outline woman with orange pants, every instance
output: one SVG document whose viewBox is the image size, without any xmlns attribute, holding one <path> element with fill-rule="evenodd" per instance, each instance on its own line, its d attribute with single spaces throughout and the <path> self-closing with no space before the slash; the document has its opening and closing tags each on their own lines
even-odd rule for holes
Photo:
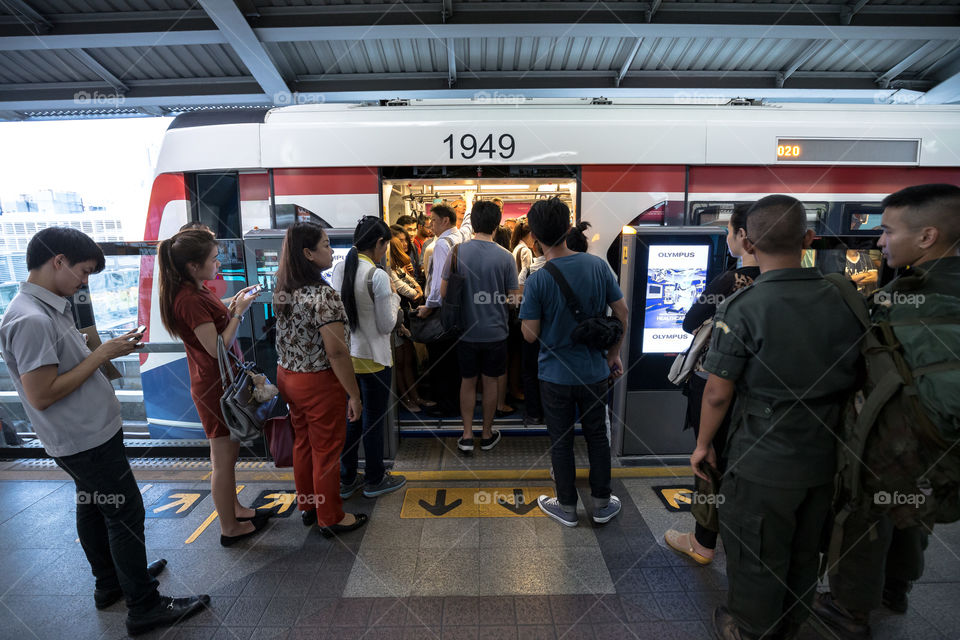
<svg viewBox="0 0 960 640">
<path fill-rule="evenodd" d="M 321 272 L 331 267 L 333 254 L 328 237 L 320 226 L 312 223 L 296 223 L 286 230 L 274 292 L 274 305 L 277 316 L 276 330 L 278 361 L 278 388 L 289 406 L 294 435 L 294 477 L 299 508 L 305 525 L 316 523 L 325 537 L 358 529 L 367 521 L 366 513 L 344 513 L 340 492 L 340 457 L 346 437 L 344 414 L 351 420 L 358 420 L 362 414 L 361 398 L 350 356 L 346 326 L 347 317 L 338 293 L 322 279 Z"/>
</svg>

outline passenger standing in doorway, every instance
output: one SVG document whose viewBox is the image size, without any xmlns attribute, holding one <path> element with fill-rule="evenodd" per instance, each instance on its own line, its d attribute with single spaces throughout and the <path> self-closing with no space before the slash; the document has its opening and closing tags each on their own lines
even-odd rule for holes
<svg viewBox="0 0 960 640">
<path fill-rule="evenodd" d="M 524 425 L 543 425 L 543 412 L 538 375 L 540 346 L 539 341 L 528 342 L 522 339 L 521 344 L 522 368 L 522 375 L 525 400 L 525 408 Z M 546 261 L 539 241 L 534 241 L 534 261 L 522 270 L 518 277 L 518 282 L 522 297 L 525 285 L 530 276 L 541 268 Z"/>
<path fill-rule="evenodd" d="M 341 497 L 346 500 L 362 487 L 364 497 L 371 498 L 397 490 L 405 484 L 405 477 L 387 472 L 383 463 L 384 425 L 391 407 L 392 365 L 391 335 L 396 325 L 401 300 L 393 290 L 389 274 L 381 267 L 392 238 L 392 232 L 384 221 L 374 216 L 365 216 L 356 227 L 352 247 L 344 260 L 335 266 L 331 276 L 331 284 L 340 292 L 350 329 L 350 350 L 363 404 L 363 415 L 349 421 L 341 462 Z M 358 473 L 359 447 L 362 439 L 364 449 L 365 473 Z"/>
<path fill-rule="evenodd" d="M 346 437 L 345 414 L 348 421 L 360 420 L 363 407 L 350 355 L 349 338 L 346 329 L 347 317 L 337 291 L 325 282 L 320 274 L 332 265 L 332 251 L 328 237 L 320 225 L 302 222 L 293 224 L 286 232 L 276 277 L 274 304 L 277 316 L 276 345 L 278 356 L 278 386 L 290 409 L 290 418 L 294 431 L 294 475 L 299 509 L 305 525 L 317 524 L 325 538 L 362 527 L 368 518 L 365 513 L 344 513 L 340 491 L 340 459 Z"/>
<path fill-rule="evenodd" d="M 94 605 L 103 610 L 124 597 L 128 608 L 126 627 L 131 636 L 175 623 L 202 610 L 210 598 L 206 595 L 178 598 L 159 596 L 156 577 L 167 564 L 163 559 L 147 565 L 144 538 L 145 507 L 124 450 L 121 409 L 113 387 L 100 368 L 112 360 L 132 353 L 144 335 L 132 332 L 107 341 L 91 352 L 84 337 L 75 326 L 70 299 L 88 280 L 89 275 L 102 271 L 105 265 L 104 253 L 92 239 L 76 229 L 52 227 L 37 232 L 28 244 L 26 254 L 28 277 L 6 310 L 0 328 L 0 352 L 30 422 L 49 456 L 74 480 L 76 487 L 76 525 L 78 537 L 95 578 Z"/>
<path fill-rule="evenodd" d="M 728 222 L 726 240 L 730 255 L 740 260 L 740 266 L 723 273 L 709 284 L 688 311 L 683 322 L 683 331 L 692 334 L 713 318 L 719 304 L 739 290 L 751 285 L 760 274 L 755 257 L 746 251 L 743 246 L 746 238 L 746 214 L 751 205 L 742 204 L 735 207 Z M 694 533 L 681 533 L 672 529 L 665 532 L 664 537 L 668 545 L 701 565 L 709 564 L 713 560 L 719 531 L 707 523 L 696 521 Z M 704 389 L 709 375 L 702 367 L 705 351 L 698 356 L 698 363 L 687 381 L 684 392 L 688 399 L 684 429 L 693 428 L 695 439 L 699 437 L 701 410 Z M 717 459 L 718 476 L 722 475 L 726 466 L 724 451 L 732 410 L 731 404 L 713 440 L 713 444 Z M 695 484 L 700 485 L 701 479 L 697 476 Z M 720 487 L 712 487 L 712 492 L 716 493 Z"/>
<path fill-rule="evenodd" d="M 403 228 L 406 234 L 406 241 L 407 245 L 405 250 L 408 256 L 410 262 L 410 266 L 407 270 L 416 282 L 421 283 L 423 280 L 423 268 L 422 264 L 421 251 L 413 241 L 418 227 L 416 218 L 410 215 L 399 216 L 396 222 L 397 225 Z"/>
<path fill-rule="evenodd" d="M 239 327 L 246 311 L 255 299 L 254 286 L 244 288 L 234 296 L 227 307 L 203 283 L 217 276 L 220 267 L 218 242 L 210 232 L 196 229 L 180 232 L 158 245 L 160 311 L 163 323 L 170 335 L 184 342 L 190 376 L 191 394 L 210 445 L 212 467 L 211 490 L 221 529 L 221 545 L 229 546 L 261 530 L 266 524 L 267 514 L 256 514 L 254 510 L 241 505 L 237 496 L 235 470 L 240 444 L 232 440 L 221 411 L 220 402 L 223 391 L 218 362 L 218 337 L 230 351 L 234 349 Z"/>
<path fill-rule="evenodd" d="M 480 449 L 491 450 L 500 441 L 500 432 L 492 429 L 497 405 L 497 379 L 506 373 L 508 324 L 508 304 L 515 304 L 519 290 L 516 274 L 510 254 L 493 241 L 493 234 L 499 225 L 501 213 L 499 207 L 488 201 L 480 201 L 475 204 L 471 213 L 475 234 L 472 242 L 455 246 L 444 270 L 441 294 L 445 296 L 447 281 L 454 270 L 464 278 L 462 316 L 464 331 L 456 345 L 461 377 L 459 400 L 464 429 L 458 444 L 459 451 L 470 452 L 474 450 L 473 425 L 478 377 L 482 380 L 482 430 Z"/>
<path fill-rule="evenodd" d="M 855 384 L 861 327 L 839 292 L 816 268 L 801 268 L 801 255 L 813 242 L 814 232 L 807 228 L 804 204 L 788 195 L 771 195 L 757 201 L 747 213 L 744 248 L 756 257 L 761 273 L 752 286 L 742 289 L 719 305 L 704 368 L 710 375 L 705 386 L 697 445 L 690 459 L 692 471 L 701 479 L 710 481 L 701 464 L 718 465 L 713 443 L 735 395 L 736 401 L 726 448 L 728 462 L 718 502 L 720 530 L 726 552 L 729 588 L 726 606 L 717 607 L 713 615 L 714 633 L 723 640 L 794 636 L 809 613 L 816 589 L 820 547 L 833 493 L 836 464 L 836 434 L 841 428 L 843 402 Z"/>
<path fill-rule="evenodd" d="M 407 268 L 410 259 L 405 250 L 407 243 L 407 232 L 400 226 L 394 224 L 391 228 L 393 236 L 390 247 L 389 260 L 393 287 L 401 298 L 400 309 L 404 317 L 403 324 L 394 333 L 392 337 L 396 359 L 397 394 L 405 408 L 412 413 L 419 413 L 422 406 L 431 407 L 436 403 L 428 402 L 419 396 L 416 375 L 416 353 L 409 329 L 409 313 L 423 298 L 423 293 L 418 283 L 411 277 Z"/>
<path fill-rule="evenodd" d="M 606 400 L 609 382 L 622 375 L 623 369 L 619 354 L 620 344 L 613 345 L 606 353 L 573 343 L 571 335 L 578 324 L 556 280 L 544 267 L 526 279 L 520 315 L 525 341 L 540 341 L 539 374 L 545 421 L 551 440 L 551 455 L 558 497 L 539 496 L 538 504 L 544 513 L 567 527 L 577 526 L 577 496 L 575 485 L 576 472 L 573 447 L 575 422 L 578 412 L 590 460 L 589 480 L 594 504 L 592 518 L 595 523 L 607 523 L 621 511 L 621 501 L 611 493 L 611 463 L 610 446 L 606 431 Z M 605 261 L 593 255 L 573 252 L 565 244 L 570 225 L 570 210 L 558 197 L 533 203 L 528 218 L 533 234 L 543 247 L 547 261 L 558 268 L 577 296 L 583 311 L 587 316 L 601 316 L 609 306 L 615 316 L 626 327 L 627 307 L 613 273 Z"/>
<path fill-rule="evenodd" d="M 469 241 L 473 234 L 471 214 L 467 213 L 460 228 L 456 227 L 457 216 L 454 210 L 444 205 L 437 205 L 432 207 L 430 218 L 433 230 L 436 235 L 433 245 L 430 274 L 428 280 L 425 304 L 416 309 L 419 318 L 427 318 L 439 309 L 442 299 L 441 287 L 444 267 L 454 246 Z M 437 402 L 437 411 L 443 415 L 456 415 L 460 414 L 459 399 L 459 375 L 455 347 L 456 341 L 447 339 L 437 341 L 427 345 L 430 360 L 428 373 L 433 400 Z"/>
</svg>

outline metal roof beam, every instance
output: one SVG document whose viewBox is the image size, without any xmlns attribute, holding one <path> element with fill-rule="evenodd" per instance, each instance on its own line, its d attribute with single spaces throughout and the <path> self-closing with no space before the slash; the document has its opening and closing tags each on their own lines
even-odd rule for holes
<svg viewBox="0 0 960 640">
<path fill-rule="evenodd" d="M 457 82 L 457 68 L 455 50 L 454 40 L 448 38 L 446 41 L 448 68 L 448 87 L 454 87 Z"/>
<path fill-rule="evenodd" d="M 74 49 L 69 51 L 77 60 L 93 71 L 113 88 L 119 94 L 125 94 L 129 89 L 123 82 L 97 61 L 88 53 L 82 49 Z"/>
<path fill-rule="evenodd" d="M 594 37 L 713 38 L 718 36 L 717 25 L 657 24 L 635 23 L 597 24 L 542 23 L 538 24 L 452 24 L 430 25 L 425 24 L 318 27 L 267 27 L 254 30 L 262 42 L 296 42 L 301 41 L 417 39 L 537 37 L 554 38 Z M 960 39 L 960 27 L 870 27 L 858 26 L 842 27 L 823 25 L 739 25 L 728 37 L 788 40 L 881 40 L 885 41 L 914 39 L 927 41 L 933 39 L 953 40 Z"/>
<path fill-rule="evenodd" d="M 228 39 L 218 30 L 190 30 L 188 31 L 163 31 L 129 32 L 117 31 L 106 33 L 94 33 L 63 35 L 17 36 L 0 37 L 0 51 L 9 51 L 98 48 L 127 47 L 143 47 L 226 44 Z"/>
<path fill-rule="evenodd" d="M 0 0 L 0 6 L 10 12 L 20 22 L 36 33 L 47 33 L 54 27 L 43 15 L 31 7 L 28 3 L 23 0 Z M 25 21 L 30 24 L 24 24 Z"/>
<path fill-rule="evenodd" d="M 637 38 L 631 50 L 620 69 L 615 79 L 615 86 L 619 87 L 622 81 L 633 62 L 638 52 L 644 38 Z"/>
<path fill-rule="evenodd" d="M 957 73 L 943 81 L 925 93 L 915 104 L 952 104 L 960 102 L 960 73 Z"/>
<path fill-rule="evenodd" d="M 233 0 L 199 0 L 200 4 L 218 27 L 241 60 L 267 94 L 271 96 L 274 103 L 288 103 L 290 95 L 290 91 L 284 79 L 270 58 L 262 44 Z"/>
<path fill-rule="evenodd" d="M 651 23 L 656 13 L 659 9 L 663 0 L 651 0 L 649 8 L 645 11 L 646 22 Z"/>
<path fill-rule="evenodd" d="M 24 115 L 12 110 L 0 110 L 0 120 L 17 121 L 21 121 L 27 119 Z"/>
<path fill-rule="evenodd" d="M 884 88 L 888 88 L 891 81 L 918 61 L 943 45 L 942 41 L 933 40 L 926 43 L 902 60 L 888 71 L 877 78 L 877 83 Z"/>
<path fill-rule="evenodd" d="M 868 4 L 869 0 L 852 0 L 849 4 L 842 8 L 840 16 L 842 25 L 849 25 L 856 14 Z"/>
<path fill-rule="evenodd" d="M 786 80 L 791 76 L 806 62 L 816 53 L 829 42 L 826 40 L 817 40 L 812 43 L 786 66 L 781 72 L 777 74 L 777 85 L 782 88 Z"/>
</svg>

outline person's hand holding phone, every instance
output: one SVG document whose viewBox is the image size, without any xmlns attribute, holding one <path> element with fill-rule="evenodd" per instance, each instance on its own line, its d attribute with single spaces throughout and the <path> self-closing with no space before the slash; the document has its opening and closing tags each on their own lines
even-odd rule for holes
<svg viewBox="0 0 960 640">
<path fill-rule="evenodd" d="M 256 298 L 260 288 L 260 284 L 256 284 L 244 288 L 237 293 L 233 298 L 228 308 L 232 314 L 243 315 L 252 304 Z"/>
<path fill-rule="evenodd" d="M 135 330 L 122 335 L 102 343 L 94 352 L 104 363 L 119 357 L 125 356 L 133 352 L 139 345 L 139 341 L 144 335 Z"/>
</svg>

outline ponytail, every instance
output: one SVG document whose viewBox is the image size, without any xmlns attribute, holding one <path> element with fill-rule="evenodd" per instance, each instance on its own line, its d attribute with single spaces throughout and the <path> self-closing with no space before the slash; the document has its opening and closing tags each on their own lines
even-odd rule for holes
<svg viewBox="0 0 960 640">
<path fill-rule="evenodd" d="M 359 265 L 359 252 L 369 250 L 375 247 L 380 240 L 390 243 L 393 236 L 389 226 L 381 219 L 375 216 L 364 216 L 355 228 L 353 244 L 346 257 L 344 263 L 343 281 L 341 287 L 341 298 L 347 317 L 350 331 L 356 331 L 359 321 L 354 289 L 357 272 Z"/>
<path fill-rule="evenodd" d="M 587 252 L 588 246 L 588 240 L 585 234 L 586 229 L 592 225 L 588 222 L 582 221 L 569 229 L 566 236 L 566 244 L 567 248 L 573 251 L 581 253 Z"/>
<path fill-rule="evenodd" d="M 176 297 L 183 285 L 188 283 L 192 285 L 193 281 L 187 270 L 187 264 L 192 263 L 202 264 L 207 260 L 211 248 L 218 244 L 211 232 L 194 229 L 180 232 L 158 244 L 157 259 L 159 277 L 158 284 L 158 295 L 162 324 L 173 338 L 182 338 L 174 307 Z"/>
</svg>

